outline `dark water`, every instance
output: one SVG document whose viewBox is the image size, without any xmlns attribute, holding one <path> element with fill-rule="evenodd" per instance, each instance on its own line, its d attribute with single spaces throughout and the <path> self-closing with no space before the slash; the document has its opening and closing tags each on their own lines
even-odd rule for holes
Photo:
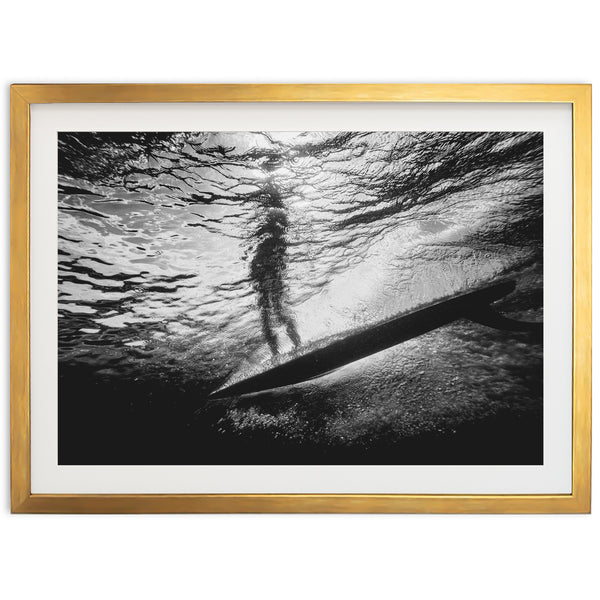
<svg viewBox="0 0 600 600">
<path fill-rule="evenodd" d="M 542 345 L 527 334 L 503 332 L 462 320 L 306 383 L 246 397 L 208 402 L 206 395 L 230 379 L 250 374 L 320 341 L 506 276 L 517 280 L 517 290 L 498 304 L 507 316 L 533 321 L 542 319 L 542 135 L 533 133 L 316 133 L 64 133 L 59 135 L 59 459 L 62 464 L 315 464 L 338 463 L 419 464 L 539 464 L 542 459 Z"/>
</svg>

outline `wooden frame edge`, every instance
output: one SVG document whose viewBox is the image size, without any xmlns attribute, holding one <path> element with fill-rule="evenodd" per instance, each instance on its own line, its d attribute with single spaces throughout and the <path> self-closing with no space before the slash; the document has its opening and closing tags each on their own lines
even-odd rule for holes
<svg viewBox="0 0 600 600">
<path fill-rule="evenodd" d="M 160 514 L 169 513 L 394 513 L 496 514 L 500 513 L 523 514 L 576 513 L 589 513 L 589 503 L 584 498 L 573 495 L 488 495 L 432 495 L 283 494 L 158 494 L 56 495 L 31 495 L 12 511 L 20 513 L 96 513 L 100 514 L 127 513 L 131 514 L 148 513 Z"/>
<path fill-rule="evenodd" d="M 572 460 L 573 482 L 573 495 L 583 499 L 587 504 L 587 512 L 591 511 L 591 441 L 592 381 L 592 247 L 592 157 L 591 86 L 582 86 L 577 89 L 572 102 L 573 144 L 573 293 L 573 435 Z"/>
<path fill-rule="evenodd" d="M 11 249 L 10 262 L 10 340 L 11 452 L 11 506 L 13 511 L 26 504 L 30 496 L 31 483 L 30 470 L 30 356 L 29 349 L 30 335 L 29 312 L 29 147 L 29 103 L 15 88 L 11 86 L 11 140 L 10 245 Z"/>
<path fill-rule="evenodd" d="M 363 513 L 589 513 L 591 509 L 591 86 L 586 84 L 289 84 L 238 85 L 234 84 L 73 84 L 16 84 L 11 87 L 11 433 L 11 509 L 13 513 L 180 513 L 200 512 L 215 513 Z M 29 229 L 30 103 L 119 102 L 279 102 L 553 102 L 572 103 L 573 111 L 573 406 L 572 494 L 509 495 L 275 494 L 110 494 L 105 495 L 73 494 L 31 494 L 30 419 Z"/>
<path fill-rule="evenodd" d="M 10 87 L 30 103 L 78 103 L 215 102 L 432 102 L 571 102 L 585 94 L 585 89 L 592 89 L 589 84 L 309 84 L 14 84 Z"/>
</svg>

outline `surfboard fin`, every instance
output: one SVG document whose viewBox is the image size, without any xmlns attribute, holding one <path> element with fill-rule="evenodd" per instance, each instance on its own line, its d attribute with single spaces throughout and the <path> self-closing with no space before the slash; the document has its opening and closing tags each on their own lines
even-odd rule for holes
<svg viewBox="0 0 600 600">
<path fill-rule="evenodd" d="M 503 315 L 489 305 L 485 305 L 468 311 L 465 315 L 465 318 L 480 324 L 493 328 L 506 331 L 523 332 L 528 332 L 541 339 L 543 335 L 543 322 L 533 322 L 521 321 L 510 318 Z"/>
</svg>

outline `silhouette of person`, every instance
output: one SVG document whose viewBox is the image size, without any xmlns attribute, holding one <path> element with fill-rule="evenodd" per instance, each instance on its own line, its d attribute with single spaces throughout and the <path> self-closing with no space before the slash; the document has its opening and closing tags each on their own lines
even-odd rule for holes
<svg viewBox="0 0 600 600">
<path fill-rule="evenodd" d="M 287 266 L 287 242 L 286 235 L 289 224 L 286 207 L 279 189 L 270 178 L 258 195 L 259 205 L 262 209 L 262 218 L 254 235 L 258 241 L 250 265 L 250 277 L 257 296 L 263 334 L 273 355 L 279 354 L 279 342 L 276 329 L 281 324 L 295 348 L 301 343 L 294 318 L 287 305 L 287 287 L 285 281 Z"/>
</svg>

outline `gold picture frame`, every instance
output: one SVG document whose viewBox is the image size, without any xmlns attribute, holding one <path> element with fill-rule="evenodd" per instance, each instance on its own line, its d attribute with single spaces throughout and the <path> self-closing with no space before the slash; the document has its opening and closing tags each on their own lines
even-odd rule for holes
<svg viewBox="0 0 600 600">
<path fill-rule="evenodd" d="M 11 507 L 15 513 L 324 513 L 583 513 L 590 512 L 591 416 L 591 85 L 385 84 L 299 85 L 173 85 L 169 84 L 95 85 L 16 84 L 11 87 L 11 460 Z M 31 494 L 30 361 L 30 276 L 29 253 L 30 105 L 52 103 L 157 103 L 200 102 L 353 102 L 522 103 L 567 103 L 572 106 L 573 178 L 573 264 L 572 494 L 479 495 L 445 494 Z"/>
</svg>

